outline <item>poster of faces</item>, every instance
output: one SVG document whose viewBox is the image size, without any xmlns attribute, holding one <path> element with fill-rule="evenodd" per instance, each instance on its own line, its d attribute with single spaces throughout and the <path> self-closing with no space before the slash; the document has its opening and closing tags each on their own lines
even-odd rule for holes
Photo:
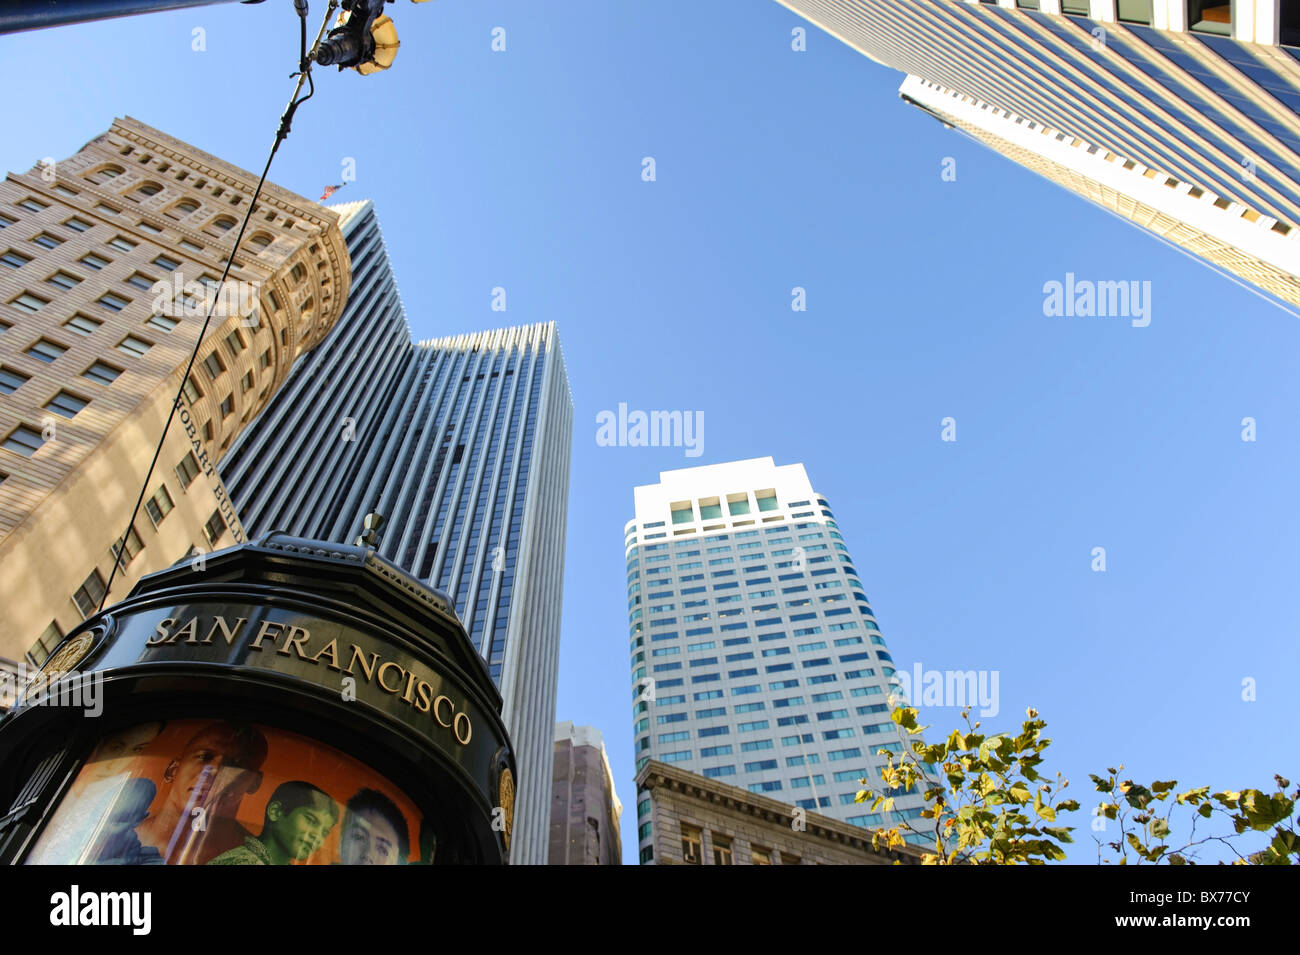
<svg viewBox="0 0 1300 955">
<path fill-rule="evenodd" d="M 103 738 L 81 769 L 27 858 L 27 864 L 143 865 L 377 865 L 432 864 L 436 851 L 433 837 L 411 799 L 367 766 L 320 742 L 267 726 L 219 720 L 189 720 L 142 723 Z"/>
</svg>

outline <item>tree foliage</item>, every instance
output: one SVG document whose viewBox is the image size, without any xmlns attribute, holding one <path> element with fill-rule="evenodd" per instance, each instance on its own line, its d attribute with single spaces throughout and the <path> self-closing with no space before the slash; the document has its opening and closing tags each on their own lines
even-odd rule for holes
<svg viewBox="0 0 1300 955">
<path fill-rule="evenodd" d="M 964 709 L 965 731 L 957 729 L 940 743 L 926 743 L 916 708 L 897 706 L 891 714 L 908 744 L 900 756 L 886 749 L 879 750 L 889 761 L 880 771 L 884 792 L 862 789 L 855 798 L 859 804 L 870 801 L 872 812 L 892 812 L 898 794 L 921 792 L 925 803 L 918 826 L 906 819 L 873 834 L 873 846 L 895 848 L 906 845 L 905 833 L 922 834 L 933 846 L 922 856 L 925 864 L 1042 864 L 1065 859 L 1064 845 L 1073 842 L 1074 826 L 1062 825 L 1059 816 L 1080 811 L 1079 801 L 1060 798 L 1069 783 L 1058 774 L 1047 778 L 1041 768 L 1050 740 L 1042 734 L 1047 725 L 1031 707 L 1018 733 L 983 734 Z M 1121 766 L 1091 778 L 1103 801 L 1093 810 L 1092 830 L 1106 833 L 1111 822 L 1118 823 L 1119 836 L 1108 841 L 1096 837 L 1099 864 L 1193 864 L 1198 850 L 1213 842 L 1227 847 L 1238 864 L 1300 864 L 1300 840 L 1295 819 L 1300 788 L 1288 793 L 1290 781 L 1277 775 L 1274 793 L 1251 789 L 1211 793 L 1208 786 L 1178 792 L 1178 781 L 1156 781 L 1147 786 L 1120 777 Z M 1269 841 L 1263 849 L 1243 853 L 1241 837 L 1249 833 L 1268 833 Z M 1175 839 L 1176 815 L 1191 818 L 1186 839 Z M 1197 828 L 1207 821 L 1223 834 L 1197 835 Z"/>
</svg>

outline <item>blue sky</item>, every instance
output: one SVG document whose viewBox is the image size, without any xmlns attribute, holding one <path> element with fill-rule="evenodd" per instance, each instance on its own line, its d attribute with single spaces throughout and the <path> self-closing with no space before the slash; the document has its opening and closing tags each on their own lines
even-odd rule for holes
<svg viewBox="0 0 1300 955">
<path fill-rule="evenodd" d="M 416 337 L 555 319 L 559 325 L 576 404 L 558 716 L 602 729 L 624 806 L 625 859 L 635 861 L 636 831 L 622 534 L 636 484 L 653 483 L 661 470 L 760 456 L 802 464 L 833 508 L 900 668 L 998 670 L 1002 712 L 987 725 L 1013 729 L 1031 704 L 1049 721 L 1049 762 L 1090 806 L 1088 774 L 1122 762 L 1135 777 L 1225 788 L 1266 787 L 1274 772 L 1297 776 L 1297 645 L 1292 600 L 1300 573 L 1300 518 L 1295 503 L 1300 441 L 1300 320 L 1174 250 L 947 129 L 897 99 L 901 77 L 810 27 L 806 53 L 790 50 L 790 30 L 803 22 L 771 0 L 528 3 L 446 1 L 391 6 L 404 45 L 391 72 L 366 78 L 323 69 L 272 169 L 272 180 L 314 199 L 354 158 L 357 176 L 335 199 L 373 198 Z M 0 169 L 26 170 L 44 156 L 65 157 L 127 114 L 249 169 L 260 169 L 289 89 L 298 40 L 290 2 L 219 6 L 0 38 L 0 79 L 9 91 Z M 1078 277 L 1152 282 L 1152 322 L 1043 316 L 1043 284 Z M 598 447 L 596 414 L 619 406 L 703 412 L 704 450 Z M 945 732 L 956 724 L 956 709 L 928 709 L 923 718 Z M 1097 857 L 1082 813 L 1075 862 Z M 490 310 L 492 287 L 507 289 L 507 313 Z M 807 312 L 791 311 L 792 287 L 807 289 Z M 1245 416 L 1257 419 L 1258 441 L 1240 440 Z M 957 441 L 940 441 L 944 417 L 956 418 Z M 506 52 L 491 51 L 491 29 L 506 29 Z M 644 156 L 656 158 L 657 181 L 641 180 Z M 1097 546 L 1106 547 L 1106 573 L 1090 569 Z M 941 180 L 944 157 L 956 159 L 956 182 Z M 192 50 L 194 28 L 203 28 L 206 51 Z"/>
</svg>

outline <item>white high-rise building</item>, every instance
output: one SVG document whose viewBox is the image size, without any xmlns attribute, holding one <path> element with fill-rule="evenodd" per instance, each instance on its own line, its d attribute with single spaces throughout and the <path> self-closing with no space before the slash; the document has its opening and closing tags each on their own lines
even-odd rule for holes
<svg viewBox="0 0 1300 955">
<path fill-rule="evenodd" d="M 776 466 L 771 457 L 663 472 L 659 483 L 635 488 L 635 517 L 625 529 L 636 770 L 654 759 L 856 825 L 875 828 L 918 817 L 923 804 L 919 794 L 898 795 L 895 813 L 873 813 L 853 800 L 864 777 L 879 784 L 880 749 L 902 752 L 903 744 L 890 716 L 892 660 L 828 502 L 813 489 L 802 464 Z M 641 828 L 640 861 L 648 862 L 654 834 Z"/>
</svg>

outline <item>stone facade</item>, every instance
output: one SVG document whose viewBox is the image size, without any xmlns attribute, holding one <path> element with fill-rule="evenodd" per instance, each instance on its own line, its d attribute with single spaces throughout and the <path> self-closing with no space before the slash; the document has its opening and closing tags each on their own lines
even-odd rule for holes
<svg viewBox="0 0 1300 955">
<path fill-rule="evenodd" d="M 125 595 L 138 578 L 191 554 L 240 542 L 245 536 L 214 466 L 283 383 L 297 357 L 320 342 L 339 317 L 350 286 L 350 263 L 336 213 L 272 184 L 265 185 L 224 288 L 218 282 L 258 177 L 129 118 L 121 119 L 67 160 L 45 162 L 0 182 L 0 602 L 7 609 L 0 627 L 0 658 L 38 666 L 63 635 L 95 609 L 112 569 L 114 543 L 122 536 L 211 300 L 219 302 L 146 493 L 146 503 L 127 537 L 126 554 L 105 605 Z"/>
<path fill-rule="evenodd" d="M 620 830 L 621 805 L 615 792 L 613 779 L 601 734 L 591 727 L 579 727 L 570 722 L 556 723 L 549 854 L 549 865 L 622 865 L 622 852 Z"/>
<path fill-rule="evenodd" d="M 664 865 L 699 864 L 773 864 L 871 865 L 920 864 L 921 851 L 910 845 L 897 850 L 873 850 L 870 831 L 811 812 L 653 760 L 644 766 L 636 779 L 638 798 L 638 827 L 651 826 L 652 855 L 642 849 L 642 863 Z M 687 860 L 688 845 L 694 845 L 688 850 L 695 860 Z M 648 797 L 649 811 L 642 809 Z"/>
</svg>

